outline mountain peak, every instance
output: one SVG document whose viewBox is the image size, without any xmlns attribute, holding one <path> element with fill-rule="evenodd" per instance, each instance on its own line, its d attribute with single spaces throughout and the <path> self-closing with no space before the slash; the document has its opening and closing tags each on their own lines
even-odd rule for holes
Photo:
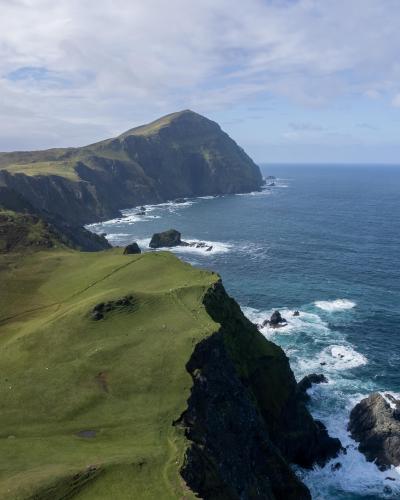
<svg viewBox="0 0 400 500">
<path fill-rule="evenodd" d="M 140 136 L 147 136 L 156 134 L 163 128 L 168 126 L 177 121 L 184 119 L 185 121 L 189 121 L 193 123 L 207 123 L 217 125 L 213 122 L 207 118 L 189 109 L 187 109 L 180 111 L 171 113 L 161 117 L 147 124 L 130 129 L 119 136 L 122 138 L 133 135 Z"/>
</svg>

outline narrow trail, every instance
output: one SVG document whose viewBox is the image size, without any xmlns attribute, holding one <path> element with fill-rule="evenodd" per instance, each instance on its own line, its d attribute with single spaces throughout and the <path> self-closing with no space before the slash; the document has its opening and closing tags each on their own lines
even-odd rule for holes
<svg viewBox="0 0 400 500">
<path fill-rule="evenodd" d="M 66 299 L 64 300 L 66 301 L 70 300 L 84 293 L 91 288 L 104 281 L 112 276 L 121 270 L 127 267 L 136 263 L 143 258 L 143 255 L 134 260 L 120 266 L 116 268 L 112 271 L 106 275 L 99 279 L 93 282 L 81 290 L 76 292 L 71 295 Z"/>
<path fill-rule="evenodd" d="M 120 266 L 116 268 L 111 272 L 99 279 L 91 283 L 87 286 L 80 290 L 67 297 L 61 301 L 55 302 L 41 306 L 25 310 L 10 316 L 4 318 L 0 318 L 0 326 L 8 322 L 8 321 L 16 319 L 37 311 L 44 310 L 56 306 L 61 307 L 61 305 L 71 300 L 84 293 L 91 288 L 102 282 L 106 280 L 122 269 L 134 264 L 139 261 L 143 257 L 141 256 L 134 260 Z"/>
</svg>

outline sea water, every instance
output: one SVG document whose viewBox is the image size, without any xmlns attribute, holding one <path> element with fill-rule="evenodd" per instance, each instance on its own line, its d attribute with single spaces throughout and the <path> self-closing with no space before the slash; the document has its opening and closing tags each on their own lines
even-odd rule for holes
<svg viewBox="0 0 400 500">
<path fill-rule="evenodd" d="M 347 431 L 349 412 L 357 402 L 372 391 L 400 393 L 400 167 L 379 165 L 325 165 L 317 166 L 295 165 L 267 165 L 262 167 L 264 175 L 276 175 L 275 185 L 251 194 L 196 198 L 182 203 L 167 203 L 147 206 L 145 216 L 136 215 L 137 208 L 124 209 L 122 218 L 92 225 L 90 229 L 99 233 L 105 232 L 112 245 L 125 245 L 135 240 L 146 249 L 152 233 L 172 228 L 179 230 L 184 240 L 205 242 L 213 249 L 207 253 L 204 248 L 184 247 L 173 249 L 180 257 L 195 265 L 216 271 L 221 275 L 227 291 L 240 303 L 245 314 L 256 323 L 261 323 L 277 308 L 286 319 L 288 326 L 278 330 L 263 328 L 262 333 L 285 349 L 297 378 L 313 372 L 325 374 L 329 383 L 315 386 L 311 389 L 310 409 L 313 415 L 324 422 L 332 436 L 339 437 L 348 451 L 321 468 L 317 467 L 310 471 L 296 470 L 310 489 L 314 499 L 361 499 L 400 498 L 400 471 L 394 469 L 382 472 L 372 463 L 366 461 Z M 331 467 L 338 462 L 343 466 L 337 470 Z M 292 316 L 297 309 L 301 316 Z"/>
</svg>

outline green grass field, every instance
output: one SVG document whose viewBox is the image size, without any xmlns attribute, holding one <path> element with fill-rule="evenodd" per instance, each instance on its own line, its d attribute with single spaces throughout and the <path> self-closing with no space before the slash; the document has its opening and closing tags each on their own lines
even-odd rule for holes
<svg viewBox="0 0 400 500">
<path fill-rule="evenodd" d="M 40 499 L 53 500 L 65 498 L 92 500 L 111 499 L 159 499 L 194 498 L 180 479 L 179 471 L 186 443 L 182 433 L 171 424 L 185 408 L 192 381 L 184 366 L 198 341 L 218 329 L 205 310 L 202 301 L 205 292 L 217 279 L 217 275 L 192 268 L 167 252 L 125 256 L 120 248 L 98 253 L 86 253 L 57 249 L 33 254 L 8 254 L 0 256 L 0 401 L 0 499 Z M 133 306 L 117 308 L 107 314 L 99 322 L 91 318 L 91 310 L 98 303 L 117 299 L 127 295 L 133 295 Z"/>
<path fill-rule="evenodd" d="M 3 168 L 13 174 L 22 173 L 29 176 L 50 175 L 55 175 L 63 177 L 70 180 L 76 181 L 80 180 L 74 169 L 74 162 L 60 161 L 43 161 L 39 162 L 11 164 Z"/>
</svg>

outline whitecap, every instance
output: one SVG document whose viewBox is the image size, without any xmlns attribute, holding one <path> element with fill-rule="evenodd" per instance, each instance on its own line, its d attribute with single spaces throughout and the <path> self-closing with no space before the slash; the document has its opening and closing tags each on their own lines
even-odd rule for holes
<svg viewBox="0 0 400 500">
<path fill-rule="evenodd" d="M 365 356 L 358 352 L 350 345 L 329 345 L 322 350 L 313 360 L 306 359 L 300 360 L 299 363 L 300 368 L 310 370 L 323 366 L 326 371 L 338 371 L 355 368 L 367 364 L 368 360 Z"/>
<path fill-rule="evenodd" d="M 202 240 L 190 238 L 186 240 L 190 243 L 204 243 L 207 247 L 197 248 L 194 246 L 180 246 L 174 247 L 170 249 L 179 253 L 191 253 L 205 255 L 209 255 L 225 253 L 229 252 L 232 248 L 231 244 L 225 242 Z M 211 247 L 211 250 L 208 251 L 206 250 Z"/>
<path fill-rule="evenodd" d="M 123 242 L 125 242 L 130 239 L 133 239 L 131 234 L 127 233 L 111 233 L 106 235 L 106 239 L 112 244 L 117 244 Z"/>
<path fill-rule="evenodd" d="M 254 191 L 246 193 L 236 193 L 236 196 L 262 196 L 269 195 L 271 194 L 271 190 L 268 188 L 263 188 L 259 191 Z"/>
<path fill-rule="evenodd" d="M 356 305 L 356 303 L 347 299 L 335 299 L 337 300 L 327 301 L 318 301 L 314 302 L 314 305 L 319 308 L 323 310 L 328 312 L 332 312 L 344 310 L 348 310 L 354 308 Z"/>
<path fill-rule="evenodd" d="M 191 243 L 203 243 L 207 246 L 199 248 L 187 246 L 163 247 L 156 250 L 163 251 L 169 251 L 180 254 L 190 254 L 208 256 L 217 254 L 226 253 L 230 251 L 232 246 L 230 244 L 216 241 L 211 241 L 188 238 L 187 241 Z M 149 244 L 151 240 L 150 238 L 138 239 L 137 242 L 142 249 L 150 251 Z M 212 247 L 210 251 L 206 251 L 208 247 Z"/>
<path fill-rule="evenodd" d="M 263 327 L 261 326 L 265 320 L 269 319 L 271 315 L 276 309 L 264 310 L 259 310 L 254 308 L 243 306 L 242 310 L 246 317 L 258 326 L 260 331 L 267 339 L 271 340 L 278 335 L 283 336 L 299 333 L 307 332 L 316 342 L 321 338 L 325 338 L 331 334 L 328 324 L 324 321 L 316 314 L 300 310 L 298 316 L 294 316 L 295 311 L 287 308 L 278 308 L 282 316 L 286 321 L 286 325 L 279 328 L 271 328 L 268 324 Z"/>
</svg>

